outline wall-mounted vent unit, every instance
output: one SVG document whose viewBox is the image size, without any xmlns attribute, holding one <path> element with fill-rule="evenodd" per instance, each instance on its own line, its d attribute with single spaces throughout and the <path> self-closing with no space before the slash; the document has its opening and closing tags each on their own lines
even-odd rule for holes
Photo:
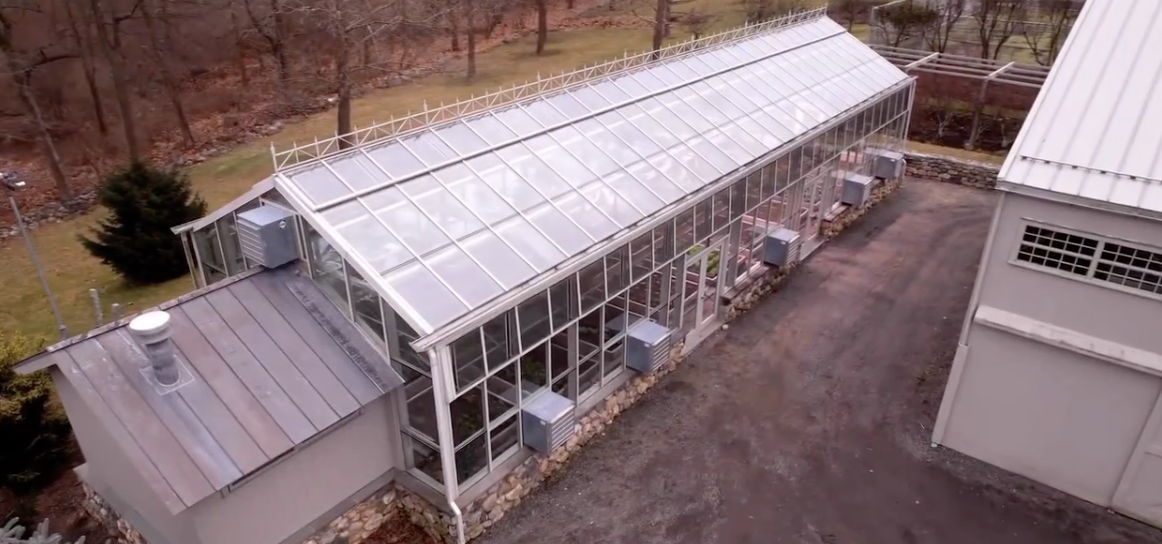
<svg viewBox="0 0 1162 544">
<path fill-rule="evenodd" d="M 294 214 L 276 206 L 260 206 L 237 215 L 237 230 L 243 254 L 250 262 L 257 263 L 267 268 L 276 268 L 298 259 L 299 255 Z"/>
<path fill-rule="evenodd" d="M 904 174 L 906 163 L 902 153 L 882 149 L 873 151 L 874 158 L 873 171 L 874 177 L 887 180 L 901 179 Z"/>
<path fill-rule="evenodd" d="M 798 232 L 781 227 L 777 227 L 768 232 L 764 247 L 764 262 L 769 265 L 781 267 L 790 265 L 798 261 L 800 253 L 800 237 Z"/>
<path fill-rule="evenodd" d="M 572 401 L 551 391 L 545 391 L 524 404 L 521 414 L 524 445 L 544 454 L 550 453 L 556 448 L 565 443 L 574 432 L 575 416 Z"/>
<path fill-rule="evenodd" d="M 865 203 L 870 196 L 872 188 L 876 185 L 876 179 L 870 176 L 856 173 L 851 173 L 844 177 L 841 202 L 850 206 L 857 207 Z"/>
<path fill-rule="evenodd" d="M 648 373 L 658 369 L 668 361 L 672 338 L 671 330 L 651 320 L 643 319 L 629 329 L 626 342 L 626 366 L 640 373 Z"/>
</svg>

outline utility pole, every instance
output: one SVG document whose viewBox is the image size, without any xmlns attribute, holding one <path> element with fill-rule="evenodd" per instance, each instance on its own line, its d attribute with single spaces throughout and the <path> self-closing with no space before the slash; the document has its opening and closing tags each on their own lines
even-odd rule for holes
<svg viewBox="0 0 1162 544">
<path fill-rule="evenodd" d="M 0 180 L 4 187 L 15 217 L 17 226 L 25 242 L 31 260 L 45 292 L 57 323 L 59 335 L 62 341 L 67 338 L 67 331 L 41 266 L 30 236 L 25 227 L 14 197 L 16 190 L 25 186 L 25 182 L 18 180 L 15 172 L 0 172 Z"/>
</svg>

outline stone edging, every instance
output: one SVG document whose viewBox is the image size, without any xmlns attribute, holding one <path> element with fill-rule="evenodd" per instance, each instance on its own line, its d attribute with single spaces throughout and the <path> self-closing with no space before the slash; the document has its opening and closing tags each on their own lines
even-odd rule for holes
<svg viewBox="0 0 1162 544">
<path fill-rule="evenodd" d="M 906 176 L 956 184 L 983 189 L 996 189 L 999 166 L 986 163 L 964 160 L 945 156 L 914 153 L 905 153 L 906 167 Z"/>
</svg>

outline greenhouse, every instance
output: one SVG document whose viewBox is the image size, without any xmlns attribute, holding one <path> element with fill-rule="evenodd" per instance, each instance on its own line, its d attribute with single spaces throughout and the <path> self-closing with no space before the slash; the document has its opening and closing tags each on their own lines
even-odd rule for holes
<svg viewBox="0 0 1162 544">
<path fill-rule="evenodd" d="M 568 437 L 573 421 L 639 372 L 650 372 L 656 353 L 641 352 L 686 341 L 686 349 L 717 327 L 722 296 L 753 278 L 806 257 L 822 242 L 822 222 L 851 200 L 844 195 L 854 179 L 880 179 L 881 159 L 901 152 L 911 104 L 912 80 L 817 10 L 606 67 L 477 106 L 381 138 L 370 132 L 276 154 L 277 172 L 231 204 L 201 220 L 175 229 L 183 240 L 195 284 L 202 287 L 258 267 L 299 267 L 358 328 L 405 381 L 394 402 L 405 473 L 452 499 L 536 452 L 548 452 Z M 271 260 L 270 239 L 254 236 L 266 219 L 293 227 L 293 257 Z M 775 239 L 792 242 L 780 263 L 771 256 Z"/>
</svg>

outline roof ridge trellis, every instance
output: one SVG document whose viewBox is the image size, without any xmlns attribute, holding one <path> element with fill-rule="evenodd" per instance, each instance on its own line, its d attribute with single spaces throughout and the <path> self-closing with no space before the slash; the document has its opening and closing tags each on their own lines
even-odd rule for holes
<svg viewBox="0 0 1162 544">
<path fill-rule="evenodd" d="M 754 24 L 747 24 L 701 38 L 688 40 L 654 51 L 647 51 L 631 55 L 627 53 L 623 57 L 544 78 L 522 84 L 500 89 L 436 108 L 428 108 L 426 103 L 423 111 L 358 129 L 348 133 L 301 144 L 295 143 L 290 148 L 279 151 L 271 143 L 271 154 L 275 172 L 361 146 L 397 139 L 416 130 L 438 123 L 456 120 L 473 114 L 516 103 L 522 100 L 597 80 L 618 73 L 707 48 L 732 42 L 771 30 L 818 19 L 826 15 L 826 7 L 794 12 L 775 19 Z"/>
</svg>

